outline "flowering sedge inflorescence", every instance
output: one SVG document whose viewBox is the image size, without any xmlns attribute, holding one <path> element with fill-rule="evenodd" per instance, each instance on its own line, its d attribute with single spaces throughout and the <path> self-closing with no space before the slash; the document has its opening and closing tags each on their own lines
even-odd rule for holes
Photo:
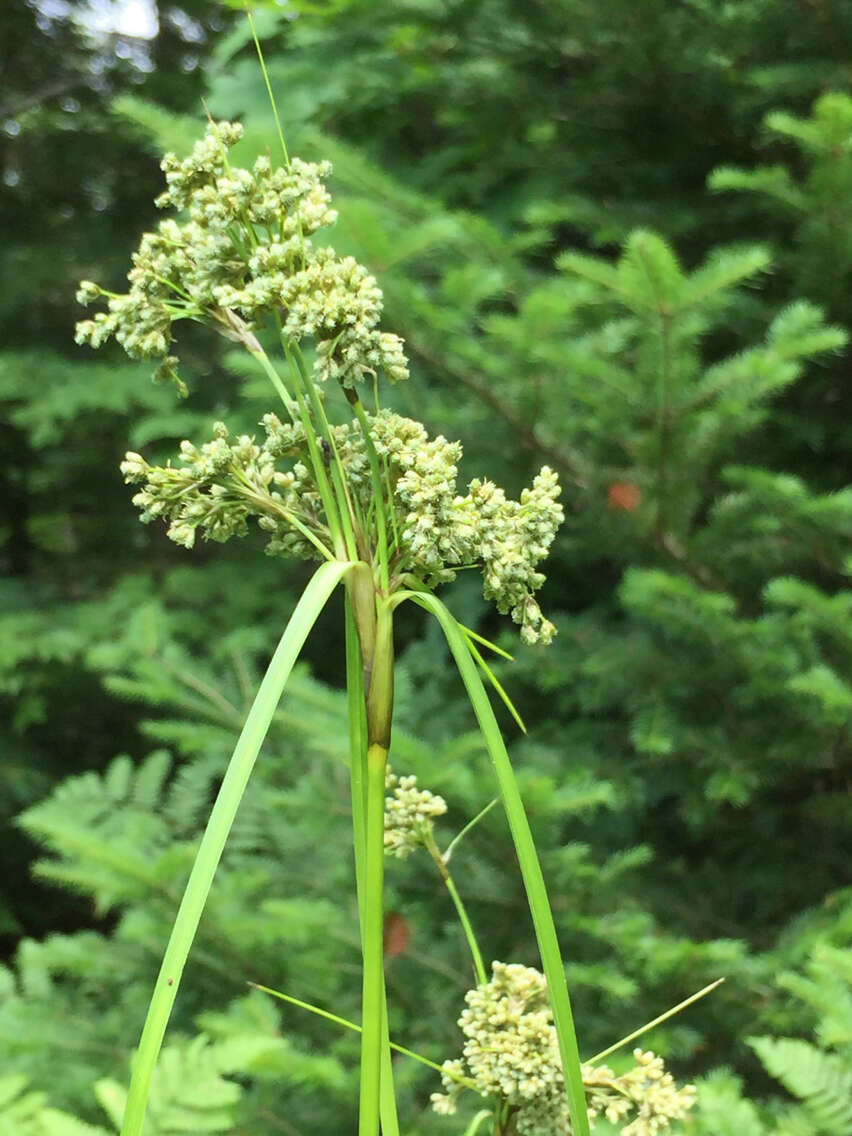
<svg viewBox="0 0 852 1136">
<path fill-rule="evenodd" d="M 444 1092 L 431 1095 L 434 1109 L 443 1114 L 454 1114 L 458 1097 L 471 1081 L 483 1096 L 495 1097 L 509 1107 L 519 1136 L 571 1136 L 572 1130 L 563 1080 L 558 1044 L 544 976 L 537 970 L 522 965 L 493 962 L 491 981 L 470 991 L 458 1023 L 466 1039 L 462 1058 L 444 1062 Z M 669 1128 L 672 1121 L 683 1119 L 696 1100 L 695 1088 L 689 1085 L 678 1088 L 659 1057 L 636 1048 L 634 1052 L 635 1067 L 619 1077 L 607 1066 L 582 1066 L 590 1120 L 603 1114 L 612 1124 L 624 1124 L 621 1136 L 655 1136 Z"/>
<path fill-rule="evenodd" d="M 214 424 L 213 438 L 198 445 L 182 441 L 178 465 L 152 466 L 139 454 L 128 453 L 121 467 L 127 482 L 141 486 L 133 499 L 144 521 L 165 520 L 171 540 L 191 549 L 198 535 L 218 541 L 245 534 L 253 521 L 268 535 L 267 553 L 282 557 L 362 559 L 374 565 L 377 590 L 434 588 L 468 566 L 482 568 L 485 596 L 520 625 L 523 641 L 548 643 L 555 632 L 533 596 L 545 580 L 536 565 L 547 555 L 562 517 L 557 476 L 545 466 L 515 502 L 491 481 L 475 478 L 463 494 L 456 491 L 460 444 L 428 435 L 422 424 L 377 406 L 371 415 L 362 406 L 358 388 L 380 371 L 393 383 L 409 376 L 401 338 L 379 329 L 383 298 L 374 278 L 352 258 L 313 244 L 310 236 L 336 220 L 324 180 L 329 164 L 286 160 L 282 169 L 260 156 L 250 170 L 232 167 L 227 154 L 242 134 L 238 124 L 213 124 L 185 161 L 169 154 L 162 163 L 168 185 L 156 204 L 182 211 L 183 220 L 167 219 L 140 240 L 125 294 L 111 294 L 89 281 L 80 284 L 79 301 L 106 300 L 106 310 L 77 325 L 77 341 L 97 347 L 114 337 L 131 357 L 157 360 L 156 378 L 172 380 L 186 394 L 173 350 L 175 323 L 188 319 L 206 324 L 242 346 L 259 362 L 283 401 L 285 419 L 270 411 L 261 419 L 262 436 L 232 436 L 224 422 Z M 462 1059 L 444 1063 L 444 1093 L 432 1097 L 437 1112 L 453 1113 L 461 1084 L 497 1099 L 520 1136 L 568 1136 L 571 1127 L 558 1041 L 543 975 L 527 967 L 494 963 L 490 983 L 474 943 L 480 985 L 469 993 L 459 1023 L 466 1038 Z M 618 1123 L 631 1117 L 623 1136 L 653 1136 L 687 1112 L 695 1092 L 677 1088 L 657 1056 L 636 1050 L 636 1068 L 618 1078 L 606 1066 L 583 1068 L 589 1111 Z M 436 858 L 460 911 L 464 912 L 433 838 L 433 822 L 447 810 L 444 800 L 387 770 L 384 850 L 401 858 L 422 845 Z M 329 424 L 322 395 L 329 379 L 341 385 L 355 414 L 348 422 Z M 274 336 L 290 367 L 289 385 L 275 369 L 262 344 Z M 302 360 L 301 344 L 313 342 L 312 374 Z"/>
<path fill-rule="evenodd" d="M 316 374 L 319 379 L 336 378 L 345 386 L 355 385 L 366 372 L 381 366 L 392 381 L 407 377 L 407 366 L 399 337 L 378 332 L 382 296 L 374 278 L 351 257 L 336 257 L 332 249 L 314 248 L 308 237 L 337 219 L 322 179 L 331 171 L 328 163 L 307 163 L 295 158 L 285 168 L 272 169 L 269 156 L 258 157 L 252 170 L 230 168 L 227 151 L 242 137 L 241 125 L 224 122 L 212 125 L 184 162 L 169 153 L 161 163 L 168 187 L 155 204 L 185 211 L 189 219 L 182 224 L 171 218 L 161 223 L 155 233 L 144 233 L 129 273 L 130 291 L 124 295 L 110 294 L 89 281 L 82 282 L 77 298 L 83 303 L 107 296 L 107 311 L 77 325 L 77 341 L 98 347 L 113 335 L 133 359 L 161 358 L 161 373 L 171 373 L 177 360 L 168 354 L 174 322 L 185 318 L 212 322 L 227 336 L 250 343 L 250 330 L 276 307 L 284 312 L 284 331 L 296 342 L 305 335 L 316 338 Z"/>
<path fill-rule="evenodd" d="M 431 839 L 435 819 L 447 813 L 447 805 L 443 798 L 426 789 L 419 788 L 415 775 L 397 776 L 388 765 L 385 780 L 386 793 L 384 819 L 384 842 L 386 854 L 405 860 L 417 847 L 426 846 Z"/>
<path fill-rule="evenodd" d="M 152 467 L 139 454 L 129 453 L 121 467 L 127 481 L 143 486 L 134 498 L 144 520 L 168 520 L 170 538 L 189 548 L 198 534 L 221 541 L 246 532 L 251 519 L 269 534 L 267 553 L 308 559 L 326 555 L 332 541 L 311 449 L 321 435 L 339 465 L 351 502 L 361 555 L 374 559 L 377 547 L 375 481 L 371 479 L 370 446 L 381 463 L 383 514 L 389 518 L 388 555 L 392 586 L 401 586 L 408 578 L 430 587 L 452 579 L 459 567 L 482 566 L 485 596 L 520 624 L 524 641 L 548 643 L 555 632 L 533 596 L 545 579 L 536 566 L 548 551 L 563 517 L 556 474 L 545 467 L 516 502 L 489 480 L 475 479 L 464 496 L 455 490 L 461 445 L 428 434 L 421 424 L 380 408 L 342 425 L 326 426 L 292 413 L 296 398 L 289 402 L 290 422 L 269 413 L 262 418 L 263 438 L 232 437 L 224 424 L 216 423 L 213 439 L 198 446 L 183 441 L 178 466 Z M 392 383 L 407 378 L 408 366 L 400 337 L 378 330 L 383 298 L 375 280 L 357 261 L 311 243 L 310 236 L 336 219 L 324 181 L 330 165 L 292 160 L 280 169 L 261 156 L 250 170 L 231 167 L 227 152 L 242 136 L 239 124 L 213 124 L 185 161 L 168 154 L 162 163 L 168 187 L 156 204 L 181 209 L 187 220 L 168 219 L 143 236 L 128 275 L 130 292 L 114 295 L 87 281 L 79 287 L 80 302 L 106 299 L 106 310 L 77 325 L 77 341 L 98 347 L 113 336 L 133 358 L 158 359 L 157 377 L 173 379 L 185 393 L 172 350 L 174 323 L 185 318 L 206 323 L 259 357 L 264 355 L 260 337 L 273 332 L 289 354 L 311 339 L 315 353 L 308 404 L 322 404 L 323 383 L 336 379 L 354 404 L 362 380 L 380 370 Z"/>
</svg>

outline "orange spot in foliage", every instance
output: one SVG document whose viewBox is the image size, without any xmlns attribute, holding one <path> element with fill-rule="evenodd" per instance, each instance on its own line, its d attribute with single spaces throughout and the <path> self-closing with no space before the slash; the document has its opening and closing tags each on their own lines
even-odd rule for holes
<svg viewBox="0 0 852 1136">
<path fill-rule="evenodd" d="M 391 911 L 386 914 L 384 922 L 384 952 L 387 957 L 393 957 L 401 955 L 406 949 L 411 937 L 411 927 L 406 918 L 397 912 Z"/>
<path fill-rule="evenodd" d="M 641 501 L 642 493 L 636 485 L 626 482 L 614 482 L 608 488 L 608 504 L 611 509 L 620 511 L 631 512 L 636 509 Z"/>
</svg>

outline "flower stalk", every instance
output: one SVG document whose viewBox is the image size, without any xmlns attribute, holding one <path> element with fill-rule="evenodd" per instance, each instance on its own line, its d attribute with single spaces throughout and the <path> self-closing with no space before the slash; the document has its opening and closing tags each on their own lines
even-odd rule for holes
<svg viewBox="0 0 852 1136">
<path fill-rule="evenodd" d="M 347 593 L 345 608 L 346 662 L 348 713 L 350 741 L 350 775 L 357 898 L 363 956 L 366 950 L 365 941 L 367 857 L 367 812 L 368 752 L 365 689 L 359 636 L 350 598 Z M 384 975 L 382 970 L 382 1006 L 379 1105 L 381 1129 L 384 1136 L 400 1136 L 396 1109 L 388 1018 L 384 985 Z M 355 576 L 354 571 L 350 576 L 350 582 Z M 373 1067 L 372 1077 L 377 1076 Z"/>
<path fill-rule="evenodd" d="M 365 870 L 363 925 L 362 1042 L 359 1136 L 372 1136 L 379 1131 L 379 1109 L 381 1086 L 382 1023 L 387 1020 L 384 1002 L 383 940 L 384 928 L 383 896 L 384 890 L 384 795 L 393 706 L 393 631 L 391 606 L 376 594 L 375 617 L 362 627 L 355 609 L 355 619 L 363 656 L 370 659 L 369 681 L 365 686 L 366 729 L 367 739 L 366 783 Z"/>
</svg>

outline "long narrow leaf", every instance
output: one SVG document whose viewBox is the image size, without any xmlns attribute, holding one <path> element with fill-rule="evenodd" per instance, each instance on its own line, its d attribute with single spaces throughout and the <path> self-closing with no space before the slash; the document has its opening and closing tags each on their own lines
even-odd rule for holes
<svg viewBox="0 0 852 1136">
<path fill-rule="evenodd" d="M 463 635 L 469 651 L 477 664 L 485 675 L 523 733 L 527 733 L 526 727 L 519 713 L 505 690 L 466 631 L 459 624 L 459 629 Z"/>
<path fill-rule="evenodd" d="M 325 1019 L 356 1033 L 361 1033 L 361 1026 L 349 1020 L 313 1005 L 295 997 L 262 985 L 250 982 L 251 987 Z M 431 1069 L 451 1077 L 454 1081 L 476 1091 L 477 1085 L 470 1079 L 455 1073 L 447 1073 L 444 1066 L 408 1048 L 393 1042 L 389 1042 L 390 1048 L 402 1055 L 407 1056 Z"/>
<path fill-rule="evenodd" d="M 493 763 L 521 869 L 548 987 L 559 1043 L 573 1128 L 575 1136 L 589 1136 L 589 1126 L 579 1054 L 570 1001 L 553 918 L 536 849 L 510 760 L 491 705 L 462 631 L 445 605 L 431 593 L 411 592 L 406 596 L 435 616 L 441 626 L 460 673 Z"/>
<path fill-rule="evenodd" d="M 351 565 L 344 561 L 322 564 L 309 582 L 292 615 L 266 672 L 237 743 L 205 830 L 169 940 L 151 1001 L 134 1063 L 121 1136 L 141 1136 L 143 1128 L 151 1080 L 182 974 L 221 855 L 258 754 L 294 664 L 309 633 L 331 594 Z"/>
<path fill-rule="evenodd" d="M 498 645 L 487 639 L 472 629 L 464 625 L 457 621 L 459 627 L 467 637 L 484 646 L 496 654 L 508 661 L 514 661 L 514 657 L 508 652 Z"/>
<path fill-rule="evenodd" d="M 658 1016 L 593 1056 L 585 1064 L 597 1064 L 612 1053 L 633 1041 L 709 994 L 725 981 L 724 977 L 716 980 Z"/>
</svg>

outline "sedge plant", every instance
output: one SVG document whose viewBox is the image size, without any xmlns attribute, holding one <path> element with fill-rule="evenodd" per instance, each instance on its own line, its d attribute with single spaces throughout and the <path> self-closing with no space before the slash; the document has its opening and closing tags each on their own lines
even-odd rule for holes
<svg viewBox="0 0 852 1136">
<path fill-rule="evenodd" d="M 249 170 L 233 166 L 228 153 L 241 136 L 240 124 L 213 121 L 188 158 L 164 157 L 166 188 L 156 204 L 179 211 L 140 239 L 124 294 L 112 293 L 87 280 L 80 286 L 80 302 L 105 301 L 105 308 L 77 326 L 77 341 L 97 347 L 114 337 L 132 358 L 157 360 L 156 378 L 172 380 L 186 394 L 174 349 L 176 324 L 191 319 L 241 345 L 268 380 L 276 403 L 262 419 L 260 436 L 232 436 L 223 422 L 200 446 L 184 440 L 177 463 L 153 467 L 140 454 L 128 453 L 121 467 L 145 522 L 165 520 L 171 540 L 190 549 L 198 537 L 224 542 L 256 524 L 267 536 L 267 554 L 318 564 L 288 621 L 244 724 L 206 827 L 159 971 L 133 1067 L 121 1136 L 141 1136 L 153 1073 L 187 958 L 229 832 L 275 710 L 301 648 L 330 596 L 339 587 L 344 590 L 353 836 L 363 961 L 359 1136 L 398 1134 L 383 968 L 383 885 L 385 852 L 406 850 L 405 820 L 441 871 L 471 946 L 477 985 L 463 1017 L 475 1034 L 501 1004 L 519 1000 L 518 1028 L 535 1016 L 540 1035 L 532 1044 L 548 1101 L 558 1092 L 561 1122 L 577 1136 L 589 1134 L 587 1095 L 557 935 L 532 834 L 485 683 L 512 706 L 479 649 L 493 646 L 459 623 L 435 592 L 464 568 L 482 569 L 485 596 L 519 625 L 523 642 L 548 644 L 555 631 L 534 598 L 545 579 L 539 569 L 562 519 L 557 476 L 546 466 L 516 501 L 487 479 L 474 479 L 462 495 L 456 487 L 460 446 L 381 406 L 381 381 L 402 382 L 409 373 L 401 339 L 380 329 L 381 291 L 365 267 L 310 238 L 336 219 L 324 181 L 330 166 L 289 157 L 280 131 L 281 163 L 261 155 Z M 394 615 L 404 602 L 418 605 L 439 621 L 492 760 L 524 882 L 541 956 L 542 972 L 495 962 L 490 978 L 448 866 L 450 849 L 439 853 L 428 823 L 440 801 L 388 770 L 394 690 Z M 495 1098 L 496 1109 L 480 1111 L 471 1132 L 493 1117 L 493 1132 L 526 1131 L 498 1073 L 473 1061 L 466 1046 L 466 1060 L 442 1067 L 446 1091 L 435 1104 L 450 1113 L 460 1085 Z M 344 421 L 334 421 L 327 393 L 334 384 L 343 392 Z"/>
</svg>

